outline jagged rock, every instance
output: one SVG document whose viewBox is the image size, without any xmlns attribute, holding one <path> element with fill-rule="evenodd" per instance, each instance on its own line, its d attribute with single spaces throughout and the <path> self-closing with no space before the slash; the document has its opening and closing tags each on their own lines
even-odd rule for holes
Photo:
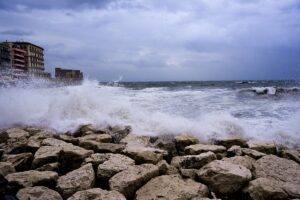
<svg viewBox="0 0 300 200">
<path fill-rule="evenodd" d="M 17 128 L 12 128 L 5 131 L 7 132 L 10 139 L 16 139 L 24 137 L 26 138 L 30 136 L 29 133 L 21 129 Z"/>
<path fill-rule="evenodd" d="M 247 142 L 248 145 L 250 149 L 253 149 L 260 152 L 267 154 L 272 154 L 276 155 L 277 151 L 276 152 L 276 147 L 274 143 L 275 142 L 267 141 L 263 141 L 251 140 Z"/>
<path fill-rule="evenodd" d="M 193 169 L 198 169 L 210 162 L 217 159 L 215 154 L 212 152 L 205 152 L 207 153 L 202 153 L 198 155 L 192 155 L 182 156 L 182 158 L 175 158 L 179 160 L 178 166 L 181 168 L 190 169 L 195 168 Z M 173 163 L 175 162 L 174 160 Z"/>
<path fill-rule="evenodd" d="M 98 142 L 109 143 L 112 141 L 112 137 L 110 135 L 106 134 L 88 134 L 90 135 L 81 136 L 83 137 L 78 137 L 79 143 L 79 144 L 85 141 L 90 140 Z"/>
<path fill-rule="evenodd" d="M 39 167 L 47 163 L 58 162 L 59 160 L 60 154 L 62 150 L 62 148 L 61 147 L 47 146 L 43 146 L 39 148 L 35 154 L 34 157 L 32 164 L 32 167 L 35 168 Z"/>
<path fill-rule="evenodd" d="M 184 153 L 185 146 L 186 147 L 191 145 L 198 144 L 199 142 L 199 140 L 195 137 L 189 134 L 183 134 L 176 136 L 175 139 L 177 149 L 179 153 L 179 155 L 183 155 Z"/>
<path fill-rule="evenodd" d="M 0 174 L 5 177 L 7 175 L 11 173 L 14 173 L 15 172 L 15 168 L 14 167 L 11 163 L 5 162 L 0 162 Z"/>
<path fill-rule="evenodd" d="M 242 151 L 243 155 L 246 155 L 255 159 L 258 159 L 266 155 L 266 154 L 255 150 L 246 148 L 242 148 Z"/>
<path fill-rule="evenodd" d="M 163 150 L 153 148 L 149 147 L 140 146 L 130 144 L 132 145 L 127 145 L 125 149 L 123 150 L 124 154 L 125 154 L 136 161 L 137 164 L 146 163 L 150 163 L 155 164 L 161 160 L 163 160 L 163 156 L 167 154 L 167 152 Z"/>
<path fill-rule="evenodd" d="M 7 179 L 9 186 L 15 188 L 19 188 L 30 187 L 38 185 L 50 186 L 54 186 L 58 177 L 58 175 L 56 172 L 46 171 L 42 171 L 44 172 L 33 170 L 29 170 L 31 171 L 19 172 L 8 174 L 5 178 Z"/>
<path fill-rule="evenodd" d="M 230 162 L 221 160 L 215 160 L 206 165 L 199 170 L 197 174 L 200 179 L 201 180 L 205 183 L 208 184 L 209 188 L 218 193 L 225 194 L 229 194 L 233 193 L 237 191 L 246 183 L 251 180 L 252 176 L 252 175 L 249 169 L 248 169 L 243 166 L 234 164 Z"/>
<path fill-rule="evenodd" d="M 101 143 L 99 144 L 98 144 L 96 149 L 94 151 L 98 152 L 99 153 L 120 153 L 125 149 L 125 145 L 123 144 L 106 143 Z"/>
<path fill-rule="evenodd" d="M 6 188 L 7 188 L 7 183 L 8 183 L 4 176 L 1 174 L 0 175 L 0 198 L 2 198 L 4 196 Z"/>
<path fill-rule="evenodd" d="M 71 145 L 65 142 L 65 141 L 53 138 L 47 138 L 43 140 L 41 144 L 41 145 L 45 146 L 49 146 L 62 147 L 66 145 Z"/>
<path fill-rule="evenodd" d="M 2 131 L 1 133 L 0 131 L 0 143 L 6 143 L 9 138 L 8 133 L 6 131 Z"/>
<path fill-rule="evenodd" d="M 87 164 L 75 170 L 70 172 L 63 176 L 59 177 L 58 181 L 57 182 L 57 189 L 60 191 L 64 198 L 67 198 L 74 194 L 77 191 L 89 189 L 93 187 L 95 180 L 95 176 L 92 164 Z"/>
<path fill-rule="evenodd" d="M 96 129 L 92 124 L 89 124 L 85 125 L 81 125 L 73 134 L 74 137 L 80 137 L 84 135 L 85 135 L 85 133 L 89 131 L 91 132 L 95 132 L 96 130 Z"/>
<path fill-rule="evenodd" d="M 110 191 L 104 190 L 100 188 L 94 188 L 86 190 L 82 191 L 79 191 L 72 195 L 68 200 L 126 200 L 126 199 L 123 194 L 120 193 L 116 191 Z"/>
<path fill-rule="evenodd" d="M 234 145 L 230 147 L 227 151 L 228 156 L 241 156 L 243 154 L 242 150 L 243 149 L 239 146 Z"/>
<path fill-rule="evenodd" d="M 37 134 L 37 133 L 42 131 L 43 130 L 37 127 L 27 126 L 29 127 L 25 127 L 24 130 L 26 131 L 31 135 Z"/>
<path fill-rule="evenodd" d="M 185 150 L 185 152 L 186 154 L 195 155 L 202 153 L 204 153 L 210 151 L 214 153 L 222 153 L 226 152 L 226 148 L 224 146 L 216 145 L 212 145 L 198 144 L 194 144 L 196 145 L 191 145 L 186 147 Z"/>
<path fill-rule="evenodd" d="M 131 132 L 131 128 L 130 126 L 126 126 L 122 129 L 123 128 L 109 128 L 109 133 L 112 137 L 112 142 L 114 143 L 118 143 L 124 138 Z"/>
<path fill-rule="evenodd" d="M 6 153 L 11 154 L 16 154 L 26 152 L 28 151 L 27 141 L 28 143 L 28 141 L 26 137 L 22 137 L 18 138 L 10 138 L 6 141 L 6 145 L 3 148 Z"/>
<path fill-rule="evenodd" d="M 177 168 L 180 168 L 180 164 L 184 159 L 184 157 L 182 156 L 176 156 L 172 158 L 171 162 L 171 166 L 173 166 Z"/>
<path fill-rule="evenodd" d="M 245 139 L 237 137 L 231 137 L 233 138 L 219 139 L 218 139 L 214 141 L 215 145 L 218 145 L 225 146 L 227 149 L 233 147 L 231 146 L 235 146 L 248 147 L 247 142 Z"/>
<path fill-rule="evenodd" d="M 51 138 L 53 137 L 53 133 L 51 132 L 46 131 L 43 131 L 39 132 L 30 137 L 29 138 L 27 144 L 27 145 L 30 150 L 35 151 L 39 149 L 43 140 L 47 138 Z"/>
<path fill-rule="evenodd" d="M 60 163 L 58 162 L 54 162 L 56 163 L 49 163 L 44 165 L 40 167 L 35 169 L 35 170 L 40 171 L 53 171 L 58 172 L 60 168 Z"/>
<path fill-rule="evenodd" d="M 74 136 L 64 134 L 60 134 L 59 136 L 58 134 L 58 139 L 62 140 L 68 143 L 71 143 L 75 145 L 78 145 L 79 141 L 79 139 L 77 138 L 72 137 Z"/>
<path fill-rule="evenodd" d="M 134 146 L 148 146 L 150 143 L 150 137 L 146 136 L 139 136 L 131 133 L 129 134 L 124 138 L 120 141 L 120 143 L 125 144 L 131 145 Z"/>
<path fill-rule="evenodd" d="M 287 159 L 293 160 L 299 164 L 300 164 L 300 152 L 296 150 L 284 150 L 281 152 L 281 156 L 284 158 L 288 158 Z"/>
<path fill-rule="evenodd" d="M 18 191 L 17 195 L 16 195 L 19 200 L 63 200 L 59 193 L 53 190 L 43 186 L 37 186 L 35 187 L 30 187 L 24 188 Z"/>
<path fill-rule="evenodd" d="M 180 171 L 180 175 L 181 173 L 182 177 L 189 178 L 195 180 L 197 179 L 197 174 L 198 170 L 196 169 L 185 169 L 181 168 Z"/>
<path fill-rule="evenodd" d="M 278 181 L 270 179 L 264 178 L 259 178 L 249 182 L 248 186 L 242 190 L 244 193 L 248 193 L 252 200 L 273 200 L 288 199 L 288 195 L 284 190 L 282 187 L 282 184 Z"/>
<path fill-rule="evenodd" d="M 155 148 L 161 149 L 166 151 L 166 155 L 164 155 L 164 159 L 165 159 L 169 162 L 172 158 L 173 157 L 178 155 L 176 146 L 175 141 L 174 135 L 163 135 L 154 139 L 156 141 L 153 141 L 151 146 Z M 154 138 L 150 138 L 152 139 Z"/>
<path fill-rule="evenodd" d="M 265 178 L 272 179 L 278 181 L 280 181 L 281 186 L 288 195 L 293 198 L 300 198 L 300 165 L 294 161 L 282 158 L 272 155 L 268 155 L 263 157 L 256 161 L 255 165 L 254 172 L 256 178 Z"/>
<path fill-rule="evenodd" d="M 159 169 L 160 175 L 165 175 L 167 172 L 170 166 L 169 165 L 165 160 L 163 160 L 159 161 L 156 165 Z"/>
<path fill-rule="evenodd" d="M 245 167 L 250 170 L 253 170 L 255 162 L 256 161 L 252 158 L 248 156 L 234 156 L 236 157 L 224 158 L 222 160 L 228 161 L 234 164 L 241 165 Z"/>
<path fill-rule="evenodd" d="M 110 158 L 110 154 L 96 153 L 89 156 L 90 157 L 85 158 L 82 164 L 84 165 L 88 163 L 90 163 L 95 167 L 96 167 L 100 164 L 104 163 L 106 161 Z"/>
<path fill-rule="evenodd" d="M 11 163 L 16 170 L 17 171 L 22 171 L 30 169 L 31 165 L 31 162 L 33 157 L 32 153 L 22 153 L 20 154 L 9 154 L 4 156 L 3 161 Z"/>
<path fill-rule="evenodd" d="M 180 200 L 185 200 L 190 199 L 194 197 L 206 197 L 209 193 L 207 186 L 189 179 L 184 180 L 177 175 L 165 175 L 154 178 L 147 183 L 136 192 L 136 200 L 151 200 L 156 199 L 175 200 L 173 199 Z"/>
<path fill-rule="evenodd" d="M 130 166 L 133 166 L 135 163 L 135 161 L 128 157 L 120 154 L 109 154 L 109 159 L 104 162 L 98 166 L 97 175 L 98 178 L 100 179 L 107 180 L 117 173 L 122 171 L 126 169 Z"/>
<path fill-rule="evenodd" d="M 1 160 L 4 153 L 4 150 L 2 149 L 0 149 L 0 160 Z"/>
<path fill-rule="evenodd" d="M 143 165 L 131 166 L 127 169 L 118 173 L 112 177 L 109 181 L 109 185 L 111 190 L 115 190 L 124 194 L 126 198 L 132 198 L 134 195 L 136 190 L 138 189 L 147 182 L 151 179 L 159 175 L 159 171 L 158 167 L 152 164 L 141 164 Z"/>
</svg>

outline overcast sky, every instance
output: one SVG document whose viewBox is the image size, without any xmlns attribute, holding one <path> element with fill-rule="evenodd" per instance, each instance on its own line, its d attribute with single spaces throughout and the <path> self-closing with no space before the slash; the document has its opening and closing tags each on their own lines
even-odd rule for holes
<svg viewBox="0 0 300 200">
<path fill-rule="evenodd" d="M 69 68 L 80 69 L 91 78 L 106 81 L 116 80 L 120 77 L 127 81 L 184 80 L 216 80 L 249 79 L 300 79 L 300 0 L 133 0 L 0 0 L 0 40 L 18 41 L 28 41 L 44 47 L 46 69 L 53 72 L 54 68 L 58 66 Z"/>
</svg>

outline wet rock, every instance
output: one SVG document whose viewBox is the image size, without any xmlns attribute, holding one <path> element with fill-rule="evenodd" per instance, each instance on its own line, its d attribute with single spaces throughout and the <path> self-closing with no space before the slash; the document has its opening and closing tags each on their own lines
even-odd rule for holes
<svg viewBox="0 0 300 200">
<path fill-rule="evenodd" d="M 33 152 L 37 151 L 40 147 L 43 140 L 47 138 L 51 138 L 53 137 L 53 133 L 48 131 L 42 131 L 40 132 L 39 132 L 30 137 L 29 138 L 27 144 L 28 148 Z"/>
<path fill-rule="evenodd" d="M 247 142 L 248 145 L 250 149 L 251 149 L 267 154 L 272 154 L 276 155 L 277 151 L 276 152 L 276 147 L 274 143 L 275 142 L 269 141 L 263 141 L 251 140 Z"/>
<path fill-rule="evenodd" d="M 221 160 L 215 160 L 206 165 L 199 170 L 197 174 L 200 179 L 201 180 L 205 183 L 208 184 L 209 188 L 213 190 L 215 192 L 223 194 L 228 194 L 233 193 L 237 191 L 246 183 L 251 180 L 252 176 L 251 171 L 246 168 L 243 166 L 234 164 L 230 162 Z"/>
<path fill-rule="evenodd" d="M 40 167 L 35 169 L 35 170 L 40 171 L 53 171 L 58 172 L 60 168 L 60 163 L 58 162 L 54 162 L 56 163 L 49 163 L 44 165 Z"/>
<path fill-rule="evenodd" d="M 179 158 L 179 162 L 178 165 L 180 168 L 190 169 L 195 168 L 193 169 L 198 169 L 212 161 L 217 159 L 215 154 L 212 152 L 205 152 L 207 153 L 202 153 L 198 155 L 192 155 L 182 156 L 182 158 Z M 175 162 L 174 160 L 173 163 Z"/>
<path fill-rule="evenodd" d="M 11 173 L 14 173 L 15 172 L 15 168 L 14 167 L 11 163 L 5 162 L 0 162 L 0 174 L 5 177 L 7 175 Z"/>
<path fill-rule="evenodd" d="M 19 200 L 63 200 L 59 193 L 53 190 L 43 186 L 37 186 L 35 187 L 30 187 L 24 188 L 18 191 L 17 195 L 16 195 Z"/>
<path fill-rule="evenodd" d="M 125 170 L 114 175 L 109 181 L 109 185 L 111 190 L 115 190 L 125 195 L 126 198 L 132 198 L 134 195 L 137 189 L 138 189 L 147 182 L 151 179 L 159 175 L 159 171 L 158 167 L 152 164 L 141 164 L 143 165 L 132 166 Z"/>
<path fill-rule="evenodd" d="M 260 178 L 250 181 L 247 187 L 243 189 L 243 192 L 248 193 L 252 200 L 273 200 L 288 199 L 288 195 L 284 190 L 281 185 L 281 183 L 275 180 L 264 178 Z"/>
<path fill-rule="evenodd" d="M 84 135 L 85 135 L 85 133 L 89 131 L 91 132 L 95 132 L 96 130 L 96 129 L 92 124 L 89 124 L 85 125 L 81 125 L 73 134 L 74 137 L 80 137 Z"/>
<path fill-rule="evenodd" d="M 281 157 L 292 160 L 298 163 L 299 165 L 300 163 L 300 152 L 296 150 L 283 150 L 281 153 Z"/>
<path fill-rule="evenodd" d="M 82 191 L 79 191 L 72 195 L 68 200 L 126 200 L 126 199 L 123 194 L 120 193 L 116 191 L 109 191 L 98 188 L 93 188 L 91 189 L 86 190 Z"/>
<path fill-rule="evenodd" d="M 266 155 L 266 154 L 255 150 L 246 148 L 242 148 L 242 154 L 245 155 L 246 155 L 255 159 L 258 159 Z"/>
<path fill-rule="evenodd" d="M 131 127 L 130 126 L 126 126 L 123 128 L 111 128 L 109 129 L 109 133 L 112 137 L 112 142 L 115 143 L 120 143 L 120 141 L 126 137 L 131 131 Z"/>
<path fill-rule="evenodd" d="M 23 137 L 19 138 L 11 138 L 6 141 L 6 144 L 3 148 L 6 153 L 11 154 L 16 154 L 23 153 L 28 151 L 27 141 L 28 143 L 28 141 L 26 137 Z"/>
<path fill-rule="evenodd" d="M 268 155 L 263 157 L 256 161 L 254 173 L 256 178 L 263 178 L 272 179 L 278 181 L 280 181 L 281 186 L 288 195 L 293 198 L 300 198 L 300 165 L 294 161 L 282 158 L 272 155 Z"/>
<path fill-rule="evenodd" d="M 71 145 L 69 144 L 64 141 L 58 139 L 52 138 L 47 138 L 43 140 L 41 144 L 44 146 L 49 146 L 62 147 L 66 145 Z"/>
<path fill-rule="evenodd" d="M 34 170 L 29 170 L 31 171 L 20 172 L 12 173 L 6 176 L 5 178 L 7 179 L 9 186 L 15 188 L 19 188 L 30 187 L 38 185 L 50 186 L 54 186 L 58 177 L 58 174 L 55 172 L 46 171 L 42 172 Z"/>
<path fill-rule="evenodd" d="M 166 151 L 149 147 L 140 146 L 131 144 L 124 149 L 123 153 L 125 154 L 136 161 L 137 164 L 146 163 L 150 163 L 155 164 L 161 160 L 163 160 L 164 155 L 168 154 L 167 153 Z"/>
<path fill-rule="evenodd" d="M 27 131 L 30 135 L 32 135 L 37 134 L 37 133 L 42 131 L 42 129 L 37 127 L 29 126 L 27 128 L 26 126 L 23 130 Z"/>
<path fill-rule="evenodd" d="M 185 147 L 196 144 L 200 143 L 199 142 L 199 140 L 193 136 L 189 134 L 182 134 L 175 137 L 176 146 L 179 154 L 180 155 L 184 155 L 184 151 Z"/>
<path fill-rule="evenodd" d="M 235 146 L 231 146 L 227 151 L 228 156 L 241 156 L 243 154 L 242 149 L 240 146 L 233 145 Z"/>
<path fill-rule="evenodd" d="M 222 160 L 230 162 L 234 164 L 241 165 L 252 171 L 254 167 L 255 161 L 254 159 L 248 156 L 234 156 L 236 157 L 227 158 L 223 158 Z"/>
<path fill-rule="evenodd" d="M 156 165 L 159 169 L 159 171 L 160 175 L 165 175 L 167 172 L 170 166 L 169 165 L 165 160 L 163 160 L 159 161 Z"/>
<path fill-rule="evenodd" d="M 124 138 L 120 141 L 120 143 L 125 144 L 131 145 L 134 146 L 143 146 L 145 147 L 150 145 L 150 137 L 146 136 L 139 136 L 131 133 L 129 134 Z"/>
<path fill-rule="evenodd" d="M 231 146 L 235 146 L 248 147 L 247 141 L 244 139 L 237 137 L 231 137 L 233 138 L 219 139 L 215 140 L 214 143 L 216 145 L 218 145 L 225 146 L 227 149 L 233 147 Z"/>
<path fill-rule="evenodd" d="M 16 139 L 24 137 L 26 138 L 30 136 L 29 133 L 21 129 L 17 128 L 12 128 L 5 131 L 7 132 L 10 139 Z"/>
<path fill-rule="evenodd" d="M 177 175 L 165 175 L 154 178 L 147 183 L 136 192 L 136 200 L 151 200 L 156 199 L 175 200 L 173 199 L 180 200 L 185 200 L 190 199 L 194 197 L 206 197 L 209 193 L 207 186 L 189 179 L 184 180 Z"/>
<path fill-rule="evenodd" d="M 197 144 L 195 145 L 191 145 L 186 147 L 185 149 L 185 153 L 191 155 L 196 155 L 202 153 L 204 153 L 210 151 L 214 153 L 222 153 L 226 152 L 226 148 L 224 146 L 216 145 L 209 145 L 201 144 Z"/>
<path fill-rule="evenodd" d="M 39 148 L 35 154 L 34 157 L 32 164 L 32 167 L 35 168 L 39 167 L 47 163 L 58 162 L 59 160 L 60 154 L 62 150 L 62 148 L 61 147 L 49 146 L 43 146 Z"/>
<path fill-rule="evenodd" d="M 77 138 L 72 137 L 74 136 L 64 134 L 60 134 L 58 137 L 58 139 L 65 141 L 65 142 L 75 144 L 73 145 L 78 145 L 79 141 L 79 139 Z"/>
<path fill-rule="evenodd" d="M 27 170 L 31 168 L 31 164 L 33 156 L 32 153 L 22 153 L 20 154 L 9 154 L 4 156 L 3 161 L 11 163 L 16 170 L 17 171 L 22 171 Z"/>
<path fill-rule="evenodd" d="M 110 135 L 106 134 L 88 134 L 90 135 L 86 135 L 82 137 L 78 137 L 79 143 L 79 144 L 85 141 L 90 140 L 98 142 L 109 143 L 112 141 L 112 137 Z"/>
<path fill-rule="evenodd" d="M 57 187 L 58 191 L 60 191 L 64 198 L 67 198 L 74 194 L 77 191 L 89 189 L 93 187 L 95 180 L 95 176 L 92 164 L 87 164 L 75 170 L 70 172 L 63 176 L 59 177 L 58 181 L 57 182 Z"/>
<path fill-rule="evenodd" d="M 6 143 L 9 138 L 8 133 L 6 131 L 2 131 L 1 133 L 0 131 L 0 143 Z"/>
<path fill-rule="evenodd" d="M 120 154 L 109 154 L 109 159 L 104 162 L 98 166 L 97 175 L 98 178 L 103 180 L 107 180 L 117 173 L 122 171 L 126 169 L 130 166 L 133 166 L 135 163 L 135 161 L 128 157 Z"/>
<path fill-rule="evenodd" d="M 172 158 L 173 157 L 178 155 L 176 146 L 175 141 L 174 135 L 164 135 L 157 137 L 154 142 L 153 141 L 151 147 L 161 149 L 166 151 L 166 153 L 163 158 L 169 162 Z"/>
</svg>

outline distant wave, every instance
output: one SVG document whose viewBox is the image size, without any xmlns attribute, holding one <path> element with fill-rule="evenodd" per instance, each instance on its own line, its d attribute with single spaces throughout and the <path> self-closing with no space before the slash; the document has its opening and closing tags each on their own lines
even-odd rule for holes
<svg viewBox="0 0 300 200">
<path fill-rule="evenodd" d="M 300 88 L 296 87 L 251 87 L 253 88 L 248 88 L 239 90 L 240 93 L 250 92 L 254 93 L 258 95 L 272 95 L 289 94 L 300 94 Z"/>
</svg>

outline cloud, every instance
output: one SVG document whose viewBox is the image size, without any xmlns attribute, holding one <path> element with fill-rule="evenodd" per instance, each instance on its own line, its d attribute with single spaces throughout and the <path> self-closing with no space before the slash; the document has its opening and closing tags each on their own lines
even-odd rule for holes
<svg viewBox="0 0 300 200">
<path fill-rule="evenodd" d="M 42 1 L 32 0 L 22 1 L 14 0 L 0 3 L 0 25 L 0 40 L 27 40 L 45 47 L 45 59 L 48 69 L 52 69 L 56 66 L 75 68 L 80 68 L 91 77 L 103 80 L 113 80 L 122 75 L 125 80 L 191 80 L 224 79 L 250 79 L 295 78 L 295 67 L 299 66 L 300 44 L 300 23 L 299 0 L 276 1 L 260 0 L 243 1 L 239 0 L 195 0 L 179 1 L 167 0 L 163 1 L 149 0 L 79 1 Z"/>
</svg>

